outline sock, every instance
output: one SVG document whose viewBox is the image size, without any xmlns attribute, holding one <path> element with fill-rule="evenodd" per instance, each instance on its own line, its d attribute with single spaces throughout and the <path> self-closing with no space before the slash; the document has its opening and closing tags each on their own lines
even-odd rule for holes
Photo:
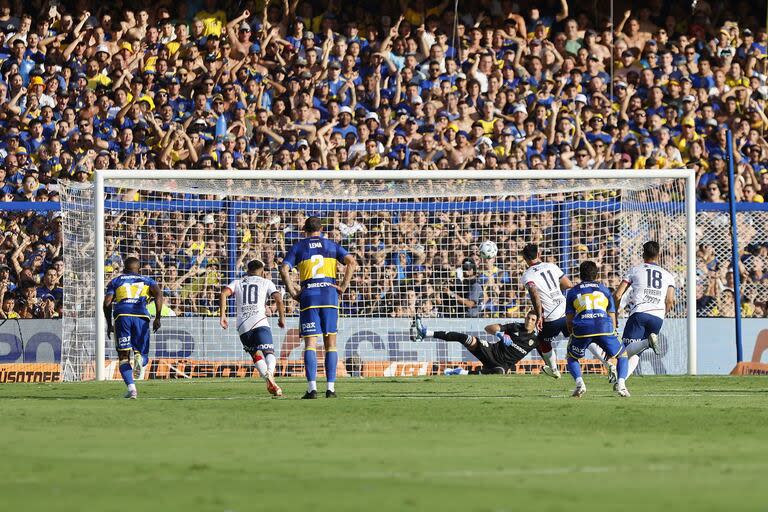
<svg viewBox="0 0 768 512">
<path fill-rule="evenodd" d="M 626 387 L 625 379 L 623 378 L 619 378 L 617 382 L 618 383 L 618 387 Z"/>
<path fill-rule="evenodd" d="M 127 389 L 128 387 L 128 391 L 134 391 L 136 390 L 136 386 L 135 383 L 130 383 L 132 384 L 128 384 Z"/>
<path fill-rule="evenodd" d="M 580 381 L 583 384 L 581 368 L 578 360 L 568 356 L 566 364 L 568 371 L 576 381 L 578 385 Z"/>
<path fill-rule="evenodd" d="M 556 370 L 558 369 L 557 364 L 557 358 L 554 350 L 550 350 L 549 352 L 541 353 L 542 358 L 549 367 Z"/>
<path fill-rule="evenodd" d="M 640 359 L 639 355 L 634 355 L 628 358 L 628 363 L 627 378 L 632 375 L 639 364 Z"/>
<path fill-rule="evenodd" d="M 274 375 L 276 368 L 276 358 L 274 354 L 270 353 L 271 354 L 266 354 L 265 358 L 267 365 L 267 370 L 269 374 Z"/>
<path fill-rule="evenodd" d="M 605 352 L 598 346 L 594 344 L 590 344 L 588 348 L 595 358 L 601 361 L 604 367 L 608 367 L 609 363 L 605 356 Z"/>
<path fill-rule="evenodd" d="M 473 337 L 469 335 L 462 333 L 450 331 L 434 331 L 432 336 L 438 339 L 446 341 L 452 341 L 460 343 L 466 347 L 468 347 L 472 343 Z"/>
<path fill-rule="evenodd" d="M 142 367 L 146 367 L 148 363 L 148 356 L 146 355 L 142 355 Z"/>
<path fill-rule="evenodd" d="M 329 390 L 334 391 L 332 384 L 334 384 L 336 379 L 337 368 L 338 360 L 338 354 L 335 348 L 333 349 L 326 350 L 325 355 L 325 368 L 327 381 Z"/>
<path fill-rule="evenodd" d="M 585 384 L 583 378 L 584 377 L 579 377 L 575 379 L 575 382 L 577 386 L 581 386 L 581 387 L 585 386 Z"/>
<path fill-rule="evenodd" d="M 630 357 L 639 354 L 646 349 L 649 348 L 649 342 L 646 338 L 642 340 L 638 340 L 630 343 L 626 346 L 626 354 Z"/>
<path fill-rule="evenodd" d="M 622 356 L 618 357 L 617 362 L 617 370 L 619 382 L 623 382 L 627 378 L 628 374 L 628 358 L 622 355 Z"/>
<path fill-rule="evenodd" d="M 335 382 L 327 382 L 327 390 L 333 392 L 335 392 Z"/>
<path fill-rule="evenodd" d="M 126 361 L 119 365 L 119 369 L 122 377 L 126 385 L 134 384 L 133 371 L 131 367 L 130 362 Z"/>
<path fill-rule="evenodd" d="M 317 361 L 317 356 L 315 348 L 307 348 L 304 353 L 305 373 L 309 386 L 308 391 L 316 390 Z"/>
<path fill-rule="evenodd" d="M 435 331 L 429 330 L 425 330 L 425 337 L 435 337 Z"/>
<path fill-rule="evenodd" d="M 255 364 L 260 376 L 265 379 L 267 375 L 267 364 L 263 357 L 259 357 Z"/>
</svg>

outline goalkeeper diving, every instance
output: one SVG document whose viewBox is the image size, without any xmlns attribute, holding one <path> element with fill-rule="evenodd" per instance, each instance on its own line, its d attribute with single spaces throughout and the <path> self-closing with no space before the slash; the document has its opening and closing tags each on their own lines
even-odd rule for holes
<svg viewBox="0 0 768 512">
<path fill-rule="evenodd" d="M 490 324 L 485 327 L 485 331 L 496 338 L 496 342 L 491 342 L 469 334 L 451 331 L 434 331 L 428 329 L 417 315 L 412 322 L 410 332 L 411 341 L 418 342 L 428 337 L 447 341 L 460 343 L 482 363 L 481 374 L 499 374 L 514 373 L 517 363 L 537 346 L 536 322 L 538 318 L 535 312 L 532 310 L 527 312 L 524 322 L 517 322 L 502 324 Z"/>
</svg>

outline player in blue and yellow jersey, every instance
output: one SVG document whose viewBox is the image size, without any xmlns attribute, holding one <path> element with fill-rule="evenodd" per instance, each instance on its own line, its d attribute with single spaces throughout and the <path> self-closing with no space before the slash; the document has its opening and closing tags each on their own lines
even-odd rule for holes
<svg viewBox="0 0 768 512">
<path fill-rule="evenodd" d="M 322 236 L 322 220 L 314 216 L 306 219 L 303 229 L 306 236 L 291 247 L 283 260 L 280 273 L 289 294 L 300 303 L 300 334 L 305 344 L 304 360 L 308 389 L 302 399 L 317 399 L 316 379 L 317 367 L 316 345 L 318 336 L 322 335 L 325 351 L 325 363 L 327 382 L 326 398 L 336 397 L 335 390 L 336 368 L 338 360 L 336 341 L 339 301 L 339 297 L 348 287 L 357 265 L 354 257 L 338 244 Z M 288 274 L 293 267 L 299 272 L 300 289 L 298 290 Z M 337 284 L 337 271 L 339 262 L 346 266 L 342 285 Z"/>
<path fill-rule="evenodd" d="M 111 280 L 106 288 L 103 307 L 107 321 L 108 335 L 114 331 L 116 347 L 119 360 L 119 369 L 128 390 L 124 398 L 137 399 L 137 392 L 134 380 L 140 378 L 143 367 L 147 364 L 150 338 L 149 326 L 150 316 L 147 306 L 150 297 L 154 298 L 157 312 L 162 311 L 163 301 L 163 292 L 155 280 L 139 274 L 140 262 L 136 257 L 127 257 L 124 263 L 124 273 Z M 159 312 L 154 319 L 153 328 L 155 332 L 162 326 Z M 133 369 L 131 365 L 131 355 L 133 351 Z"/>
<path fill-rule="evenodd" d="M 567 354 L 567 368 L 577 383 L 572 396 L 579 398 L 587 391 L 583 380 L 579 360 L 583 357 L 590 344 L 594 343 L 604 350 L 607 357 L 617 357 L 618 381 L 615 388 L 619 396 L 626 397 L 630 396 L 625 384 L 628 370 L 628 361 L 616 334 L 616 308 L 612 294 L 605 285 L 597 282 L 598 268 L 593 261 L 583 261 L 579 268 L 581 282 L 568 290 L 566 298 L 566 320 L 570 337 Z"/>
</svg>

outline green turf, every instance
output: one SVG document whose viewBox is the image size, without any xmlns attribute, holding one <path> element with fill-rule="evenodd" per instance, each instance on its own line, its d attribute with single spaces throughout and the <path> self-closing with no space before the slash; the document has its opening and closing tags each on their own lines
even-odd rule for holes
<svg viewBox="0 0 768 512">
<path fill-rule="evenodd" d="M 0 386 L 1 498 L 4 510 L 262 511 L 275 510 L 317 511 L 546 510 L 576 512 L 598 510 L 767 510 L 764 483 L 768 468 L 768 380 L 759 377 L 637 378 L 630 380 L 631 399 L 615 398 L 604 378 L 588 378 L 589 394 L 580 400 L 570 399 L 571 380 L 553 381 L 542 376 L 469 377 L 351 380 L 339 382 L 339 400 L 297 401 L 304 385 L 298 380 L 282 381 L 288 399 L 269 400 L 260 381 L 158 381 L 141 383 L 139 401 L 116 399 L 124 392 L 121 383 L 103 383 Z"/>
</svg>

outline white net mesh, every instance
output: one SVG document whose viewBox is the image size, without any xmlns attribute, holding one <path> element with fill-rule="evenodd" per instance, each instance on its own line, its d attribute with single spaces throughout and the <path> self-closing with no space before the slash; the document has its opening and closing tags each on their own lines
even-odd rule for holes
<svg viewBox="0 0 768 512">
<path fill-rule="evenodd" d="M 94 190 L 91 184 L 69 183 L 61 188 L 61 201 L 64 233 L 63 244 L 65 263 L 64 291 L 65 299 L 63 303 L 61 363 L 63 381 L 94 379 L 95 371 L 96 324 L 95 315 L 98 310 L 95 295 L 95 235 Z"/>
<path fill-rule="evenodd" d="M 732 270 L 732 252 L 730 216 L 727 210 L 720 211 L 701 211 L 697 213 L 697 317 L 733 317 L 735 313 L 734 308 L 734 284 Z M 741 277 L 742 317 L 764 317 L 768 308 L 768 211 L 746 211 L 737 213 L 737 230 L 739 238 L 740 273 Z"/>
<path fill-rule="evenodd" d="M 272 280 L 281 288 L 278 267 L 285 252 L 298 238 L 306 215 L 319 215 L 325 223 L 325 234 L 354 254 L 360 266 L 349 289 L 341 298 L 338 343 L 341 375 L 416 375 L 440 372 L 447 367 L 477 363 L 460 344 L 411 343 L 408 338 L 409 321 L 417 313 L 431 326 L 481 335 L 487 323 L 521 318 L 530 305 L 520 280 L 525 265 L 518 253 L 527 242 L 539 243 L 544 259 L 556 263 L 575 281 L 579 262 L 589 258 L 599 263 L 603 280 L 614 289 L 629 266 L 640 261 L 640 249 L 645 240 L 659 240 L 663 249 L 663 265 L 675 274 L 678 283 L 677 306 L 662 331 L 662 355 L 644 355 L 641 372 L 686 373 L 687 363 L 685 280 L 685 181 L 672 179 L 482 180 L 373 181 L 369 180 L 163 180 L 143 178 L 105 181 L 105 282 L 119 273 L 126 255 L 139 256 L 143 273 L 157 279 L 164 289 L 167 306 L 162 328 L 153 338 L 148 378 L 253 375 L 255 369 L 243 351 L 235 330 L 223 331 L 217 323 L 220 286 L 242 273 L 244 264 L 252 258 L 262 259 Z M 67 216 L 68 256 L 70 268 L 83 270 L 67 282 L 66 301 L 73 317 L 64 328 L 65 363 L 80 369 L 64 375 L 67 379 L 89 378 L 93 361 L 95 301 L 91 191 L 69 190 L 64 206 Z M 272 324 L 280 375 L 303 375 L 302 346 L 298 333 L 297 303 L 285 296 L 289 320 L 285 331 Z M 482 292 L 473 308 L 466 308 L 445 294 L 467 285 L 460 265 L 465 258 L 475 259 Z M 499 250 L 495 259 L 480 259 L 478 248 L 485 239 L 495 242 Z M 541 363 L 534 351 L 517 369 L 537 372 Z M 555 344 L 562 361 L 567 343 L 563 340 Z M 116 354 L 108 341 L 106 359 L 113 362 Z M 107 378 L 117 377 L 113 364 L 107 371 Z"/>
</svg>

